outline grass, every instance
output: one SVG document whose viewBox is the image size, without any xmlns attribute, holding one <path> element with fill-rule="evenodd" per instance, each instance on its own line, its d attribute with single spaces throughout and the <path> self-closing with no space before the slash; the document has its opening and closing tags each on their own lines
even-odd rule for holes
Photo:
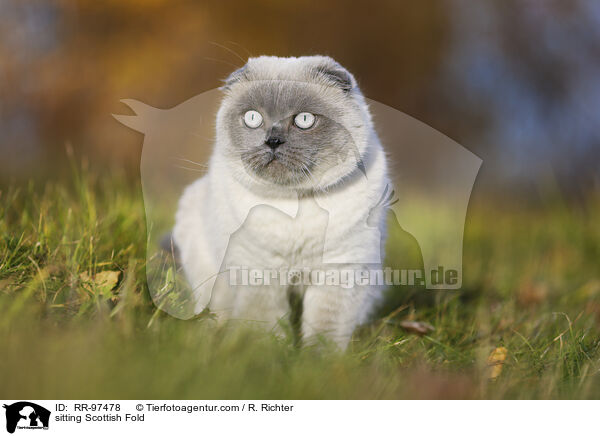
<svg viewBox="0 0 600 436">
<path fill-rule="evenodd" d="M 357 331 L 347 353 L 339 354 L 332 350 L 294 347 L 292 338 L 283 338 L 241 327 L 216 326 L 205 316 L 182 322 L 156 310 L 149 297 L 145 281 L 145 217 L 140 187 L 118 172 L 109 174 L 74 168 L 71 180 L 6 186 L 0 192 L 0 395 L 4 398 L 64 398 L 111 399 L 156 398 L 256 399 L 463 398 L 600 398 L 600 281 L 597 270 L 600 257 L 600 202 L 597 194 L 590 194 L 586 203 L 572 209 L 560 196 L 548 196 L 540 207 L 471 204 L 465 233 L 464 285 L 461 291 L 390 290 L 387 303 L 375 321 Z M 406 319 L 431 323 L 436 330 L 420 337 L 399 325 Z M 96 279 L 103 270 L 114 272 L 105 284 Z M 489 356 L 495 351 L 506 358 L 491 366 Z"/>
</svg>

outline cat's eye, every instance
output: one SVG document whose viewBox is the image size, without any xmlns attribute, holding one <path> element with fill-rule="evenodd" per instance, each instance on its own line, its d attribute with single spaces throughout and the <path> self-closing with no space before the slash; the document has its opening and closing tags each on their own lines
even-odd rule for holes
<svg viewBox="0 0 600 436">
<path fill-rule="evenodd" d="M 261 114 L 257 111 L 253 110 L 248 110 L 244 115 L 244 123 L 245 123 L 247 127 L 254 129 L 258 127 L 262 124 L 263 118 Z"/>
<path fill-rule="evenodd" d="M 315 115 L 312 114 L 307 112 L 303 112 L 295 116 L 294 122 L 296 126 L 302 129 L 307 129 L 313 126 L 313 125 L 315 121 Z"/>
</svg>

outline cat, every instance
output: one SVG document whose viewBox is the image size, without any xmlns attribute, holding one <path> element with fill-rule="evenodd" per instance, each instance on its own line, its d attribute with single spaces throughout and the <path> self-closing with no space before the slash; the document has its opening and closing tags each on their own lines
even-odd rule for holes
<svg viewBox="0 0 600 436">
<path fill-rule="evenodd" d="M 333 341 L 341 350 L 346 348 L 356 327 L 367 320 L 378 302 L 383 290 L 381 286 L 361 282 L 350 287 L 334 282 L 321 283 L 274 280 L 257 285 L 232 283 L 233 275 L 245 270 L 304 271 L 354 272 L 380 267 L 386 228 L 386 209 L 380 199 L 389 185 L 386 157 L 374 127 L 368 107 L 353 75 L 333 59 L 325 56 L 283 57 L 262 56 L 253 58 L 227 78 L 222 88 L 224 94 L 216 119 L 216 141 L 206 174 L 186 188 L 179 202 L 173 233 L 173 240 L 186 277 L 194 292 L 197 312 L 207 308 L 221 319 L 241 319 L 258 321 L 272 329 L 291 313 L 290 300 L 301 301 L 300 330 L 303 342 L 309 344 L 321 338 Z"/>
</svg>

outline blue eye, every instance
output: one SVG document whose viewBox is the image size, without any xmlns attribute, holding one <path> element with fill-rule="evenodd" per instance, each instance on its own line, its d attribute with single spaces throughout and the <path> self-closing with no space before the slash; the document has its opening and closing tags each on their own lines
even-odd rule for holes
<svg viewBox="0 0 600 436">
<path fill-rule="evenodd" d="M 247 127 L 254 129 L 258 127 L 262 124 L 263 118 L 261 114 L 258 111 L 252 110 L 248 111 L 244 114 L 244 123 L 245 123 Z"/>
<path fill-rule="evenodd" d="M 307 129 L 311 127 L 314 123 L 315 121 L 315 115 L 312 114 L 307 112 L 303 112 L 295 116 L 294 122 L 296 126 L 302 129 Z"/>
</svg>

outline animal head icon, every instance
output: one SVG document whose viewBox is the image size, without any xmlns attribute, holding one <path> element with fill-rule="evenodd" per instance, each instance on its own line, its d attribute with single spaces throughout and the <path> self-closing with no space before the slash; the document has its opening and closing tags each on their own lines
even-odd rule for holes
<svg viewBox="0 0 600 436">
<path fill-rule="evenodd" d="M 31 402 L 21 401 L 8 405 L 4 405 L 6 417 L 6 428 L 8 433 L 14 433 L 18 426 L 34 428 L 47 429 L 49 426 L 50 411 L 43 407 Z"/>
</svg>

